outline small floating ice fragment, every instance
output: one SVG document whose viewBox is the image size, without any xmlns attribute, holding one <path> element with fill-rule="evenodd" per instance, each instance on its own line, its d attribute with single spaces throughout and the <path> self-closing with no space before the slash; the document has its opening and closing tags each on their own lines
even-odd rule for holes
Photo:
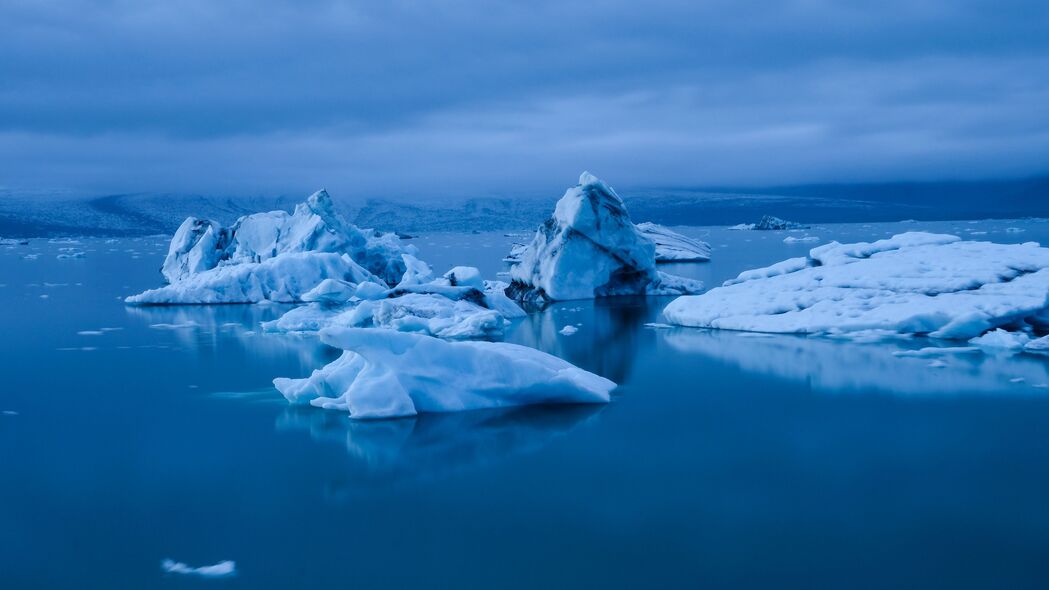
<svg viewBox="0 0 1049 590">
<path fill-rule="evenodd" d="M 574 335 L 579 329 L 574 326 L 570 325 L 566 325 L 558 332 L 561 334 L 567 336 Z"/>
<path fill-rule="evenodd" d="M 164 559 L 161 565 L 163 571 L 167 573 L 186 575 L 192 575 L 209 578 L 216 578 L 233 576 L 236 572 L 236 566 L 234 561 L 230 560 L 222 561 L 213 565 L 193 567 L 181 562 L 177 562 L 171 559 Z"/>
</svg>

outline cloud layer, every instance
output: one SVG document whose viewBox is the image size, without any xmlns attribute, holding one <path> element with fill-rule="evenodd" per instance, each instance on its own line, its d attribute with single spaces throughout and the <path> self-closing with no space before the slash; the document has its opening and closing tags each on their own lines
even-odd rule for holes
<svg viewBox="0 0 1049 590">
<path fill-rule="evenodd" d="M 558 190 L 586 167 L 624 185 L 756 184 L 821 181 L 998 177 L 1042 173 L 1049 165 L 1049 6 L 1042 2 L 889 1 L 880 3 L 808 1 L 486 2 L 185 1 L 16 1 L 0 4 L 0 185 L 69 188 L 88 191 L 305 192 L 322 185 L 344 194 L 430 196 Z"/>
</svg>

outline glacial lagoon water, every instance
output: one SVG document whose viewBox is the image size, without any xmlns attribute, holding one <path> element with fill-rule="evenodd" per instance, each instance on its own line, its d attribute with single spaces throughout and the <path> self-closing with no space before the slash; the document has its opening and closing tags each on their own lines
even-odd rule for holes
<svg viewBox="0 0 1049 590">
<path fill-rule="evenodd" d="M 956 355 L 934 368 L 928 358 L 899 357 L 892 352 L 931 345 L 922 339 L 872 343 L 657 327 L 666 298 L 565 302 L 515 323 L 505 338 L 547 351 L 621 383 L 609 406 L 543 407 L 424 416 L 405 420 L 354 423 L 341 413 L 289 407 L 269 383 L 273 377 L 305 375 L 338 355 L 310 337 L 258 333 L 258 323 L 282 314 L 286 306 L 128 308 L 119 299 L 157 284 L 166 238 L 109 239 L 0 247 L 0 367 L 0 588 L 426 588 L 925 587 L 1045 587 L 1049 563 L 1049 359 L 1027 355 Z M 922 229 L 1002 242 L 1049 241 L 1049 222 L 1031 220 L 829 225 L 792 233 L 682 228 L 715 246 L 712 263 L 667 267 L 715 285 L 743 270 L 804 253 L 813 243 L 785 244 L 786 236 L 855 241 Z M 425 234 L 412 241 L 436 269 L 470 263 L 494 278 L 514 236 L 487 234 Z M 165 557 L 197 566 L 235 560 L 237 576 L 213 580 L 162 573 Z M 580 328 L 572 337 L 557 333 L 568 323 Z"/>
</svg>

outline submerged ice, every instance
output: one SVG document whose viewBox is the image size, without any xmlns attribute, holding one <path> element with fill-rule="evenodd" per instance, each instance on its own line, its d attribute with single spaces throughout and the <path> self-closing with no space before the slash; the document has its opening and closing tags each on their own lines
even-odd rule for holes
<svg viewBox="0 0 1049 590">
<path fill-rule="evenodd" d="M 1034 243 L 1013 245 L 968 241 L 950 235 L 911 232 L 870 243 L 841 244 L 834 242 L 812 249 L 807 256 L 786 260 L 768 267 L 747 271 L 702 295 L 677 298 L 663 311 L 669 322 L 685 326 L 782 333 L 833 333 L 878 330 L 956 339 L 971 339 L 995 328 L 1028 329 L 1041 321 L 1049 302 L 1049 250 Z M 985 343 L 1004 340 L 996 335 Z"/>
<path fill-rule="evenodd" d="M 565 403 L 607 403 L 616 385 L 609 380 L 581 369 L 561 359 L 531 348 L 502 342 L 451 342 L 428 336 L 378 329 L 333 329 L 321 331 L 322 342 L 345 351 L 341 357 L 304 379 L 275 379 L 273 383 L 289 402 L 348 412 L 355 420 L 410 416 L 426 412 L 446 412 L 534 404 Z"/>
</svg>

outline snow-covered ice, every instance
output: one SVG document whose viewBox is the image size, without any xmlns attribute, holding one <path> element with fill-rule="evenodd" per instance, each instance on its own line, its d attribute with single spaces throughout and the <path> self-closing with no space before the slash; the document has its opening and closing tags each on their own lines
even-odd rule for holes
<svg viewBox="0 0 1049 590">
<path fill-rule="evenodd" d="M 670 295 L 699 292 L 703 285 L 697 281 L 671 276 L 656 270 L 655 244 L 634 226 L 620 197 L 607 184 L 584 171 L 577 186 L 570 188 L 557 203 L 553 216 L 542 225 L 516 265 L 511 268 L 512 281 L 507 294 L 514 298 L 529 303 L 546 303 L 550 301 L 580 299 L 617 295 L 662 294 Z"/>
<path fill-rule="evenodd" d="M 961 240 L 951 235 L 909 232 L 871 243 L 842 244 L 834 242 L 812 249 L 807 257 L 789 259 L 765 268 L 747 271 L 702 295 L 679 297 L 664 309 L 665 318 L 676 325 L 778 333 L 833 333 L 875 329 L 953 339 L 970 339 L 989 330 L 1039 318 L 1049 303 L 1049 250 L 1032 243 L 1010 245 Z"/>
<path fill-rule="evenodd" d="M 561 359 L 531 348 L 502 342 L 451 342 L 428 336 L 378 329 L 333 329 L 320 332 L 322 342 L 345 351 L 341 357 L 304 379 L 275 378 L 274 384 L 289 402 L 348 412 L 351 418 L 368 419 L 410 416 L 426 412 L 447 412 L 530 404 L 565 403 L 607 403 L 616 385 L 607 379 L 583 370 Z"/>
<path fill-rule="evenodd" d="M 1020 332 L 1012 332 L 999 328 L 969 340 L 969 344 L 987 349 L 1017 351 L 1022 349 L 1032 339 L 1026 333 Z"/>
<path fill-rule="evenodd" d="M 205 272 L 190 275 L 182 280 L 126 298 L 126 303 L 142 305 L 253 303 L 266 302 L 294 303 L 302 301 L 304 294 L 314 289 L 324 280 L 331 278 L 354 283 L 379 280 L 347 255 L 327 252 L 301 252 L 277 256 L 258 263 L 224 265 Z"/>
<path fill-rule="evenodd" d="M 395 289 L 385 289 L 368 282 L 360 283 L 355 290 L 337 284 L 323 283 L 302 300 L 317 298 L 315 303 L 291 310 L 276 320 L 263 323 L 263 329 L 270 332 L 317 332 L 328 327 L 378 327 L 451 339 L 494 338 L 500 337 L 508 320 L 523 316 L 525 312 L 504 294 L 506 283 L 482 280 L 477 268 L 460 266 L 453 268 L 440 278 L 433 279 L 429 266 L 409 255 L 405 255 L 407 270 Z"/>
<path fill-rule="evenodd" d="M 291 213 L 276 211 L 243 216 L 227 229 L 214 221 L 190 217 L 184 221 L 172 239 L 161 270 L 169 285 L 128 298 L 126 302 L 137 304 L 193 304 L 279 302 L 296 302 L 326 279 L 355 283 L 367 281 L 391 285 L 404 278 L 406 257 L 415 253 L 414 246 L 403 246 L 395 235 L 362 230 L 345 221 L 336 211 L 327 191 L 317 191 Z"/>
<path fill-rule="evenodd" d="M 794 237 L 796 236 L 788 236 L 782 241 L 786 244 L 813 243 L 821 241 L 818 236 L 805 235 L 807 236 Z"/>
<path fill-rule="evenodd" d="M 649 222 L 635 225 L 639 232 L 650 239 L 655 245 L 655 259 L 657 263 L 666 262 L 694 262 L 709 261 L 711 256 L 711 247 L 709 243 L 684 236 L 661 225 Z"/>
</svg>

